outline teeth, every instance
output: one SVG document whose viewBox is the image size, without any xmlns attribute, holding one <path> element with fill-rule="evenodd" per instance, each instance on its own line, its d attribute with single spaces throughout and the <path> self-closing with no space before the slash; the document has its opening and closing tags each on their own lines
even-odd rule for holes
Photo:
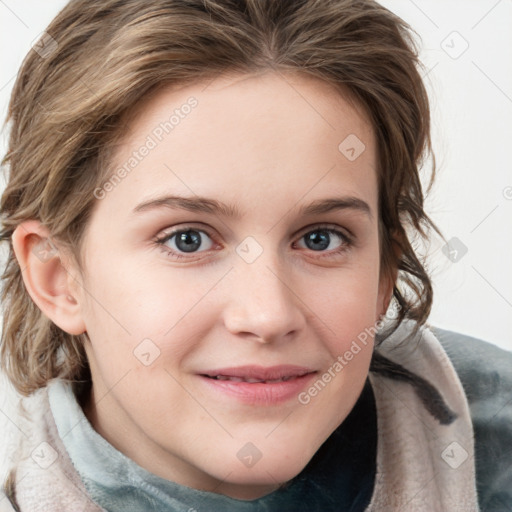
<svg viewBox="0 0 512 512">
<path fill-rule="evenodd" d="M 227 381 L 239 382 L 256 383 L 276 383 L 290 380 L 293 376 L 289 376 L 278 379 L 268 380 L 264 380 L 253 378 L 246 378 L 230 376 L 218 375 L 211 378 L 216 380 Z"/>
</svg>

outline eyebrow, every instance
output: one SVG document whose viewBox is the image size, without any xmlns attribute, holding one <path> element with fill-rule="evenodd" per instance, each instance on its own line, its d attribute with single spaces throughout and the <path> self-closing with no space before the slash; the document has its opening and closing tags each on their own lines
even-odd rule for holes
<svg viewBox="0 0 512 512">
<path fill-rule="evenodd" d="M 189 197 L 172 195 L 157 198 L 146 201 L 139 204 L 132 210 L 134 214 L 140 213 L 160 208 L 181 209 L 193 212 L 199 212 L 218 215 L 228 218 L 241 218 L 242 214 L 239 208 L 235 205 L 229 205 L 214 199 L 200 196 Z M 299 211 L 299 215 L 308 216 L 326 213 L 338 210 L 350 210 L 363 213 L 372 219 L 372 212 L 368 203 L 359 198 L 351 196 L 341 197 L 328 198 L 314 201 L 307 205 L 302 206 Z"/>
</svg>

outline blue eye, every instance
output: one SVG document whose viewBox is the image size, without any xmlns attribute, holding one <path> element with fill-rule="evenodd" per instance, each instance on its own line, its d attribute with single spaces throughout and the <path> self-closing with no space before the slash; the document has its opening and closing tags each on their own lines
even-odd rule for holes
<svg viewBox="0 0 512 512">
<path fill-rule="evenodd" d="M 180 252 L 188 253 L 203 252 L 198 250 L 203 244 L 203 237 L 199 234 L 203 234 L 210 238 L 208 234 L 205 231 L 196 229 L 189 228 L 187 229 L 177 230 L 157 240 L 157 241 L 168 254 L 178 259 L 184 257 L 180 255 Z M 211 249 L 212 243 L 205 250 Z M 169 242 L 171 242 L 171 247 L 168 246 Z"/>
<path fill-rule="evenodd" d="M 337 230 L 326 228 L 320 228 L 309 232 L 302 236 L 301 239 L 306 239 L 306 247 L 316 252 L 328 249 L 332 242 L 338 239 L 342 247 L 347 245 L 348 239 L 344 234 Z M 330 250 L 336 250 L 340 247 L 331 247 Z"/>
<path fill-rule="evenodd" d="M 181 259 L 188 257 L 183 255 L 187 253 L 193 254 L 200 253 L 211 250 L 214 244 L 211 237 L 206 231 L 190 227 L 186 227 L 164 235 L 155 240 L 156 244 L 164 250 L 168 256 L 174 259 Z M 320 226 L 305 233 L 300 237 L 300 241 L 305 240 L 305 248 L 315 253 L 322 253 L 316 258 L 334 257 L 348 250 L 352 245 L 352 239 L 340 230 L 329 227 Z"/>
<path fill-rule="evenodd" d="M 304 234 L 300 239 L 305 241 L 306 248 L 314 252 L 326 252 L 327 254 L 322 254 L 321 257 L 327 257 L 338 254 L 348 249 L 352 244 L 351 239 L 341 231 L 332 228 L 322 227 L 317 228 Z"/>
</svg>

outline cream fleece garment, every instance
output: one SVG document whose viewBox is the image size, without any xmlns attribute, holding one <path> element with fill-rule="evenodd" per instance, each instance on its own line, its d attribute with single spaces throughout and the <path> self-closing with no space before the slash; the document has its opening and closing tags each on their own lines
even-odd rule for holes
<svg viewBox="0 0 512 512">
<path fill-rule="evenodd" d="M 440 343 L 428 329 L 423 329 L 420 336 L 401 347 L 397 346 L 411 328 L 410 322 L 404 324 L 378 348 L 379 353 L 428 381 L 436 387 L 446 404 L 458 416 L 452 423 L 443 425 L 431 415 L 411 384 L 371 372 L 370 378 L 377 406 L 378 437 L 377 452 L 377 473 L 372 498 L 366 512 L 478 512 L 475 478 L 473 431 L 467 401 L 460 381 L 446 353 Z M 12 431 L 0 434 L 2 440 L 16 432 L 19 443 L 15 455 L 0 444 L 0 449 L 6 454 L 4 460 L 16 460 L 18 469 L 15 476 L 17 501 L 21 512 L 90 512 L 104 510 L 91 502 L 58 434 L 48 401 L 47 389 L 41 389 L 30 397 L 22 400 L 25 412 L 7 423 L 6 429 Z M 0 495 L 0 512 L 13 511 L 6 498 Z"/>
</svg>

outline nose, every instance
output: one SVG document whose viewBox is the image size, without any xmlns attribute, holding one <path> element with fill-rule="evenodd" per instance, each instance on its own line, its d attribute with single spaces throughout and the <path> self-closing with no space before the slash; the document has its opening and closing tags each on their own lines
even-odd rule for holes
<svg viewBox="0 0 512 512">
<path fill-rule="evenodd" d="M 229 298 L 224 311 L 224 321 L 226 329 L 231 333 L 263 343 L 275 343 L 281 340 L 289 341 L 290 337 L 296 335 L 303 329 L 305 322 L 304 312 L 306 308 L 307 298 L 300 297 L 300 290 L 295 290 L 296 286 L 289 270 L 285 270 L 283 264 L 277 256 L 267 254 L 271 251 L 266 251 L 254 262 L 249 264 L 244 261 L 238 261 L 230 277 L 228 294 Z"/>
</svg>

